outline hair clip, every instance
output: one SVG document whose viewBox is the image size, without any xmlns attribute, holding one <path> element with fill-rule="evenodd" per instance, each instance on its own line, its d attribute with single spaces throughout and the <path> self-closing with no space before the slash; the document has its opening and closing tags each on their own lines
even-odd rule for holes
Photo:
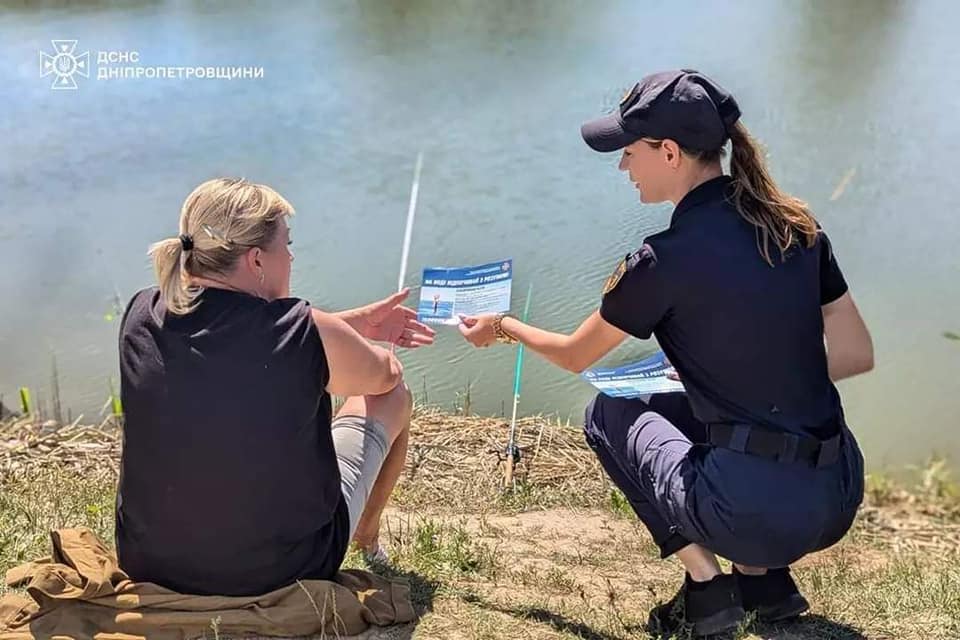
<svg viewBox="0 0 960 640">
<path fill-rule="evenodd" d="M 204 232 L 212 239 L 216 241 L 225 247 L 228 247 L 233 243 L 218 231 L 214 230 L 211 226 L 204 224 L 200 226 Z"/>
</svg>

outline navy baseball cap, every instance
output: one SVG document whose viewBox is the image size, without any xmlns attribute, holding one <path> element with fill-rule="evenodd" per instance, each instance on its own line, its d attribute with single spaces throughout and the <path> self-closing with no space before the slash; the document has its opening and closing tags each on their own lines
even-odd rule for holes
<svg viewBox="0 0 960 640">
<path fill-rule="evenodd" d="M 685 69 L 656 73 L 645 77 L 624 95 L 617 110 L 611 114 L 585 123 L 580 130 L 585 142 L 596 151 L 607 152 L 617 151 L 642 138 L 672 139 L 684 148 L 700 151 L 711 151 L 719 148 L 726 142 L 730 129 L 740 117 L 740 109 L 732 95 L 706 76 L 694 70 Z"/>
</svg>

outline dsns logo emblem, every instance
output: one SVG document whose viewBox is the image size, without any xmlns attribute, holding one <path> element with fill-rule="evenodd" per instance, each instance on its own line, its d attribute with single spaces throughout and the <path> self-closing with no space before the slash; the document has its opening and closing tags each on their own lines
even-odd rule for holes
<svg viewBox="0 0 960 640">
<path fill-rule="evenodd" d="M 40 50 L 41 77 L 54 76 L 51 88 L 55 90 L 76 90 L 78 86 L 74 78 L 75 74 L 86 78 L 89 77 L 89 52 L 85 52 L 79 55 L 74 55 L 78 40 L 51 40 L 53 48 L 53 56 Z"/>
</svg>

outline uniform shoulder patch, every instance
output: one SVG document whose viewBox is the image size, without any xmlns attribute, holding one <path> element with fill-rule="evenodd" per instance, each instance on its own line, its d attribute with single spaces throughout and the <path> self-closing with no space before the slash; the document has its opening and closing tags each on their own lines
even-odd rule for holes
<svg viewBox="0 0 960 640">
<path fill-rule="evenodd" d="M 618 263 L 614 271 L 606 280 L 603 290 L 604 295 L 614 290 L 618 285 L 626 273 L 633 270 L 638 267 L 643 266 L 652 267 L 656 265 L 657 259 L 656 255 L 653 249 L 650 245 L 645 243 L 639 250 L 633 253 L 629 254 Z"/>
<path fill-rule="evenodd" d="M 613 272 L 607 279 L 603 288 L 603 295 L 607 294 L 611 291 L 616 288 L 626 271 L 628 258 L 623 258 L 617 265 Z"/>
</svg>

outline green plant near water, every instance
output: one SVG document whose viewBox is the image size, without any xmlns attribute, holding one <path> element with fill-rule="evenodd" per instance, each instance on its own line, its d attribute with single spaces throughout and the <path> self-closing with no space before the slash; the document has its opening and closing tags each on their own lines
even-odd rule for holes
<svg viewBox="0 0 960 640">
<path fill-rule="evenodd" d="M 429 403 L 429 399 L 427 385 L 427 377 L 424 373 L 422 376 L 422 381 L 420 397 L 415 399 L 415 404 L 425 406 Z"/>
<path fill-rule="evenodd" d="M 47 414 L 39 394 L 34 394 L 28 386 L 21 386 L 18 391 L 20 406 L 20 415 L 39 422 L 48 417 L 53 419 L 56 423 L 61 425 L 66 424 L 64 417 L 69 423 L 72 413 L 68 410 L 65 417 L 62 406 L 60 378 L 55 355 L 53 355 L 51 362 L 50 393 L 52 414 Z M 116 389 L 113 378 L 108 378 L 107 382 L 108 394 L 100 413 L 101 416 L 107 415 L 114 420 L 120 420 L 123 416 L 123 408 L 121 398 Z"/>
<path fill-rule="evenodd" d="M 892 504 L 896 502 L 898 498 L 899 487 L 888 475 L 876 474 L 871 473 L 866 475 L 865 482 L 865 494 L 872 503 L 880 506 L 884 506 Z"/>
<path fill-rule="evenodd" d="M 55 353 L 51 357 L 51 388 L 52 418 L 58 423 L 63 425 L 63 415 L 61 401 L 59 373 Z"/>
<path fill-rule="evenodd" d="M 33 416 L 33 405 L 30 391 L 28 387 L 19 387 L 19 394 L 21 410 L 21 414 L 27 416 Z"/>
<path fill-rule="evenodd" d="M 920 488 L 924 494 L 933 500 L 952 500 L 960 498 L 960 486 L 954 481 L 946 458 L 934 457 L 925 465 L 916 470 L 920 473 Z"/>
<path fill-rule="evenodd" d="M 464 416 L 471 416 L 472 400 L 472 381 L 468 380 L 465 385 L 464 390 L 456 392 L 455 409 L 455 413 Z"/>
<path fill-rule="evenodd" d="M 123 417 L 123 409 L 120 397 L 116 392 L 114 386 L 113 380 L 111 377 L 108 381 L 109 389 L 109 396 L 105 406 L 110 408 L 112 418 L 119 419 Z"/>
</svg>

